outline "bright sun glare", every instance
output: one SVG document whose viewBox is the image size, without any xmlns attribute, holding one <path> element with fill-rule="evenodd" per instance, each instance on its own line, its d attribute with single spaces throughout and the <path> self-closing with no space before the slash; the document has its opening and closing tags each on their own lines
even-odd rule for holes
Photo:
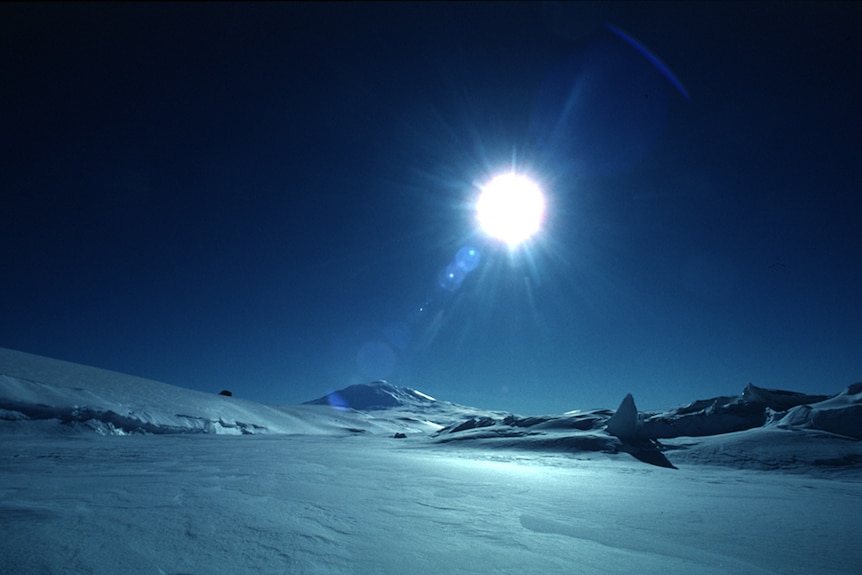
<svg viewBox="0 0 862 575">
<path fill-rule="evenodd" d="M 532 236 L 540 229 L 545 209 L 545 201 L 541 190 L 537 184 L 525 176 L 513 173 L 508 173 L 496 177 L 484 186 L 476 205 L 477 217 L 481 229 L 487 234 L 504 242 L 512 249 Z"/>
</svg>

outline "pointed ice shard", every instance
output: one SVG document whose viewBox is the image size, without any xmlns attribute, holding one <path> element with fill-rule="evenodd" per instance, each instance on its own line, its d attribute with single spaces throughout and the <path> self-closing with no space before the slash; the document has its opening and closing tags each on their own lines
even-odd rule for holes
<svg viewBox="0 0 862 575">
<path fill-rule="evenodd" d="M 606 428 L 608 433 L 616 436 L 621 439 L 636 439 L 638 436 L 639 426 L 638 414 L 633 397 L 630 393 L 625 396 L 616 412 L 608 421 Z"/>
</svg>

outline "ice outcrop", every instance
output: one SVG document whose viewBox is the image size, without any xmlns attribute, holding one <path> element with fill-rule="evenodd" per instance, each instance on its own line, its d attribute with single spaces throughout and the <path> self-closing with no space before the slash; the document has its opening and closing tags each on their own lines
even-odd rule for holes
<svg viewBox="0 0 862 575">
<path fill-rule="evenodd" d="M 456 424 L 447 427 L 434 434 L 436 441 L 443 443 L 459 442 L 463 444 L 492 448 L 523 449 L 533 451 L 557 451 L 575 453 L 600 452 L 608 454 L 627 453 L 639 460 L 649 464 L 667 468 L 674 468 L 673 464 L 665 457 L 658 442 L 639 436 L 640 419 L 632 394 L 627 394 L 617 411 L 599 410 L 585 413 L 573 412 L 560 416 L 522 417 L 510 414 L 501 418 L 495 415 L 475 416 Z"/>
<path fill-rule="evenodd" d="M 616 412 L 608 421 L 606 429 L 608 433 L 624 440 L 629 440 L 638 438 L 639 434 L 640 424 L 637 411 L 632 394 L 630 393 L 625 396 Z"/>
<path fill-rule="evenodd" d="M 742 392 L 742 400 L 747 403 L 762 404 L 775 411 L 785 411 L 796 406 L 815 403 L 823 401 L 831 397 L 826 395 L 812 395 L 796 392 L 761 388 L 749 383 Z"/>
<path fill-rule="evenodd" d="M 652 439 L 643 437 L 641 432 L 642 424 L 632 394 L 630 393 L 625 396 L 616 412 L 609 418 L 606 427 L 606 432 L 620 439 L 620 451 L 628 453 L 637 459 L 649 464 L 667 468 L 676 468 L 662 452 L 660 444 Z"/>
<path fill-rule="evenodd" d="M 809 429 L 823 431 L 856 439 L 862 439 L 862 382 L 850 386 L 840 393 L 826 400 L 810 404 L 798 405 L 790 409 L 784 414 L 775 414 L 773 418 L 777 427 L 787 429 Z"/>
<path fill-rule="evenodd" d="M 775 412 L 783 413 L 787 410 L 824 401 L 830 397 L 823 395 L 812 395 L 789 391 L 761 388 L 749 383 L 740 396 L 721 396 L 692 402 L 686 405 L 669 410 L 646 415 L 643 420 L 640 435 L 647 438 L 658 439 L 684 436 L 701 437 L 743 431 L 760 427 L 775 419 Z"/>
</svg>

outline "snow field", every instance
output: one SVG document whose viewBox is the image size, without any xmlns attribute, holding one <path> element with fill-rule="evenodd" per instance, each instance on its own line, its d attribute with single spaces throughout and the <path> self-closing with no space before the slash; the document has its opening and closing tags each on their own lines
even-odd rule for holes
<svg viewBox="0 0 862 575">
<path fill-rule="evenodd" d="M 859 482 L 701 466 L 670 470 L 597 454 L 585 456 L 482 449 L 454 450 L 419 442 L 375 437 L 177 435 L 112 437 L 83 435 L 60 437 L 5 437 L 0 440 L 0 513 L 5 520 L 0 560 L 9 573 L 171 574 L 250 573 L 355 574 L 540 574 L 557 573 L 732 574 L 857 573 L 862 560 L 856 537 L 862 527 L 862 494 Z"/>
</svg>

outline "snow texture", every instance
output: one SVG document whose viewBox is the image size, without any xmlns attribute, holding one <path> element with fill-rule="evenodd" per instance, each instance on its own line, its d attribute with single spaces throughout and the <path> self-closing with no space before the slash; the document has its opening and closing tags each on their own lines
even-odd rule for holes
<svg viewBox="0 0 862 575">
<path fill-rule="evenodd" d="M 630 394 L 617 409 L 527 417 L 460 406 L 384 382 L 353 386 L 300 406 L 264 406 L 233 397 L 196 392 L 125 375 L 0 349 L 0 513 L 4 523 L 0 562 L 6 573 L 182 574 L 227 573 L 367 574 L 514 573 L 775 574 L 856 574 L 862 564 L 862 552 L 856 540 L 862 524 L 862 416 L 862 384 L 854 384 L 830 398 L 748 386 L 740 396 L 701 400 L 662 412 L 639 413 Z"/>
</svg>

